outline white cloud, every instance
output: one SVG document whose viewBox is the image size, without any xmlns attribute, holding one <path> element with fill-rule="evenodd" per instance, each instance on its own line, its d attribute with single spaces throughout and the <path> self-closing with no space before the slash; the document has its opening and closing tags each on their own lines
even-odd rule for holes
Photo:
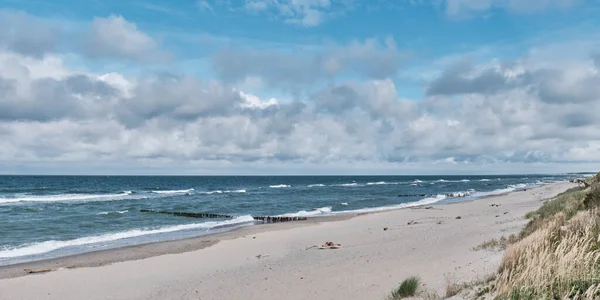
<svg viewBox="0 0 600 300">
<path fill-rule="evenodd" d="M 244 169 L 278 171 L 285 170 L 343 170 L 350 165 L 370 170 L 391 170 L 388 166 L 397 166 L 397 172 L 420 166 L 422 171 L 434 166 L 450 170 L 476 170 L 492 164 L 495 171 L 516 164 L 525 171 L 525 164 L 540 164 L 555 170 L 558 162 L 578 163 L 598 160 L 600 134 L 597 129 L 600 124 L 594 113 L 600 110 L 600 91 L 591 88 L 586 95 L 596 97 L 585 101 L 572 101 L 572 96 L 550 88 L 555 98 L 549 102 L 527 83 L 494 89 L 481 89 L 448 97 L 442 93 L 416 101 L 400 98 L 391 79 L 348 81 L 332 85 L 303 100 L 281 101 L 261 98 L 223 83 L 202 81 L 193 77 L 167 75 L 133 78 L 116 73 L 100 74 L 84 73 L 66 68 L 59 57 L 40 59 L 5 53 L 0 60 L 0 92 L 0 136 L 0 163 L 10 167 L 19 164 L 39 166 L 61 162 L 68 166 L 89 166 L 101 163 L 118 171 L 120 165 L 179 173 L 211 167 L 226 172 Z M 589 70 L 572 65 L 556 65 L 555 69 L 569 85 L 580 86 L 583 81 L 597 87 L 600 82 Z M 511 74 L 494 63 L 472 66 L 471 80 L 491 69 L 507 76 Z M 528 74 L 537 74 L 536 64 L 521 63 L 512 66 Z M 39 72 L 14 72 L 38 68 Z"/>
<path fill-rule="evenodd" d="M 88 55 L 93 58 L 123 58 L 135 60 L 161 60 L 166 58 L 166 54 L 161 53 L 157 50 L 158 44 L 154 39 L 138 29 L 136 24 L 127 21 L 122 16 L 112 15 L 106 18 L 96 17 L 93 21 L 89 32 L 86 38 L 87 44 L 86 50 Z"/>
<path fill-rule="evenodd" d="M 306 86 L 322 80 L 333 79 L 342 74 L 346 75 L 350 74 L 364 78 L 382 79 L 395 76 L 408 56 L 407 54 L 398 49 L 393 38 L 389 37 L 384 39 L 367 39 L 363 41 L 354 41 L 346 45 L 327 44 L 320 49 L 305 49 L 301 48 L 290 51 L 261 50 L 239 47 L 232 49 L 225 49 L 216 53 L 211 57 L 213 69 L 220 78 L 228 82 L 237 82 L 245 80 L 249 77 L 260 77 L 267 84 L 277 88 L 292 89 Z"/>
<path fill-rule="evenodd" d="M 40 57 L 54 49 L 58 43 L 58 39 L 61 35 L 61 31 L 57 24 L 32 16 L 24 12 L 0 9 L 0 49 L 17 52 L 22 54 Z"/>
</svg>

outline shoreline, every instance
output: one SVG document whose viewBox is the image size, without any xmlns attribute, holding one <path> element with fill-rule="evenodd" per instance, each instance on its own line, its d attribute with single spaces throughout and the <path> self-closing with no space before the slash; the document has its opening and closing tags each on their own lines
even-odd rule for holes
<svg viewBox="0 0 600 300">
<path fill-rule="evenodd" d="M 480 198 L 441 203 L 426 204 L 385 210 L 311 217 L 306 220 L 272 224 L 262 224 L 238 227 L 228 231 L 212 233 L 195 237 L 147 243 L 94 251 L 45 259 L 0 266 L 0 280 L 10 278 L 33 275 L 24 270 L 43 271 L 38 273 L 45 273 L 65 269 L 70 269 L 88 267 L 98 267 L 121 262 L 140 260 L 153 257 L 170 254 L 178 254 L 200 250 L 214 245 L 224 240 L 229 240 L 248 235 L 272 231 L 286 230 L 291 228 L 317 225 L 321 223 L 337 222 L 363 216 L 412 209 L 422 209 L 429 206 L 440 207 L 467 203 L 506 196 L 515 193 L 526 191 L 528 189 L 521 189 L 501 194 L 484 196 Z M 534 189 L 565 182 L 556 182 L 533 188 Z"/>
<path fill-rule="evenodd" d="M 404 278 L 415 275 L 421 277 L 428 288 L 442 294 L 447 280 L 452 277 L 461 282 L 481 278 L 494 269 L 501 258 L 502 252 L 471 250 L 483 242 L 519 231 L 526 223 L 524 215 L 542 205 L 543 201 L 576 185 L 568 182 L 559 182 L 535 188 L 472 200 L 434 205 L 434 210 L 415 207 L 342 216 L 312 218 L 307 221 L 244 227 L 227 232 L 202 237 L 105 250 L 49 260 L 0 267 L 0 298 L 13 299 L 36 299 L 42 297 L 49 299 L 197 299 L 201 293 L 203 299 L 261 299 L 269 295 L 285 293 L 291 299 L 306 299 L 309 292 L 316 299 L 381 299 Z M 313 248 L 327 241 L 341 243 L 343 248 L 336 250 L 318 250 Z M 23 269 L 51 269 L 56 271 L 31 275 Z M 34 290 L 26 288 L 33 285 L 39 288 Z"/>
</svg>

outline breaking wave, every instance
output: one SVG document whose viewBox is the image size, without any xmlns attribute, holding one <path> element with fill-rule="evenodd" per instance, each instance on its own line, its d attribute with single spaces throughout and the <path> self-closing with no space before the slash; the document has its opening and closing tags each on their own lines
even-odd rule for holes
<svg viewBox="0 0 600 300">
<path fill-rule="evenodd" d="M 193 192 L 194 190 L 192 187 L 191 189 L 181 190 L 166 190 L 152 191 L 152 193 L 161 194 L 189 194 Z"/>
<path fill-rule="evenodd" d="M 27 202 L 55 202 L 78 201 L 106 201 L 119 200 L 124 198 L 133 194 L 134 193 L 130 191 L 126 191 L 118 194 L 70 194 L 46 195 L 23 195 L 10 198 L 0 198 L 0 204 L 10 203 Z"/>
<path fill-rule="evenodd" d="M 308 187 L 324 187 L 327 185 L 323 184 L 312 184 L 310 185 L 306 186 Z"/>
<path fill-rule="evenodd" d="M 286 214 L 281 215 L 279 216 L 286 217 L 302 217 L 315 216 L 328 214 L 332 212 L 332 207 L 321 207 L 323 208 L 319 208 L 309 211 L 307 211 L 303 210 L 296 213 Z"/>
<path fill-rule="evenodd" d="M 279 185 L 271 185 L 270 188 L 289 188 L 292 186 L 290 185 L 281 184 Z"/>
<path fill-rule="evenodd" d="M 228 226 L 238 226 L 251 224 L 255 221 L 250 215 L 237 217 L 231 220 L 216 222 L 196 223 L 181 225 L 163 227 L 151 229 L 137 229 L 126 231 L 86 237 L 70 240 L 51 240 L 38 243 L 22 245 L 18 247 L 6 249 L 0 251 L 0 259 L 6 259 L 33 255 L 37 255 L 53 251 L 64 248 L 91 245 L 101 243 L 106 243 L 131 238 L 149 235 L 174 232 L 188 230 L 192 230 L 203 229 L 207 230 L 219 227 Z"/>
<path fill-rule="evenodd" d="M 204 192 L 200 192 L 200 194 L 210 195 L 215 194 L 232 193 L 246 193 L 247 191 L 243 189 L 239 189 L 241 190 L 229 190 L 223 191 L 219 190 L 213 191 Z"/>
<path fill-rule="evenodd" d="M 361 213 L 376 212 L 394 210 L 404 208 L 433 204 L 442 201 L 448 197 L 445 195 L 438 195 L 434 197 L 425 198 L 418 201 L 399 204 L 398 205 L 384 206 L 380 207 L 368 208 L 353 210 L 334 212 L 332 214 L 338 214 Z"/>
<path fill-rule="evenodd" d="M 119 211 L 107 212 L 103 212 L 97 213 L 97 215 L 101 215 L 118 214 L 123 214 L 128 212 L 130 210 L 125 210 L 123 211 Z"/>
<path fill-rule="evenodd" d="M 392 183 L 388 183 L 384 181 L 379 181 L 381 182 L 368 182 L 367 185 L 385 185 L 390 184 Z"/>
</svg>

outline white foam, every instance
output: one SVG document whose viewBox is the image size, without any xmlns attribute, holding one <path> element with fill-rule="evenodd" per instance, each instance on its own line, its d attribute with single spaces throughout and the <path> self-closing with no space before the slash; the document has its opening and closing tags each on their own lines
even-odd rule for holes
<svg viewBox="0 0 600 300">
<path fill-rule="evenodd" d="M 519 184 L 515 185 L 509 185 L 508 187 L 501 189 L 497 189 L 492 191 L 486 192 L 478 192 L 473 194 L 473 196 L 478 197 L 491 196 L 496 195 L 500 195 L 516 191 L 518 189 L 522 189 L 527 187 L 527 185 L 525 184 Z"/>
<path fill-rule="evenodd" d="M 448 197 L 456 198 L 461 197 L 465 197 L 471 195 L 472 192 L 474 192 L 474 190 L 468 190 L 470 191 L 462 192 L 455 192 L 447 194 Z"/>
<path fill-rule="evenodd" d="M 331 213 L 332 209 L 332 207 L 321 207 L 323 208 L 319 208 L 309 211 L 305 211 L 303 210 L 296 213 L 287 214 L 279 215 L 282 217 L 301 217 L 314 216 L 326 214 Z"/>
<path fill-rule="evenodd" d="M 421 200 L 414 202 L 403 203 L 397 205 L 369 208 L 354 210 L 334 212 L 331 214 L 340 214 L 357 213 L 374 212 L 394 210 L 404 208 L 417 206 L 433 204 L 443 200 L 448 197 L 445 195 L 438 195 L 434 197 L 425 198 Z"/>
<path fill-rule="evenodd" d="M 166 190 L 156 191 L 152 191 L 152 193 L 161 194 L 168 194 L 166 195 L 173 194 L 188 194 L 194 191 L 194 190 L 192 187 L 191 189 L 181 190 Z"/>
<path fill-rule="evenodd" d="M 63 241 L 52 240 L 39 243 L 30 244 L 15 248 L 5 249 L 0 252 L 0 258 L 13 258 L 25 256 L 41 254 L 68 247 L 90 245 L 100 243 L 105 243 L 124 239 L 156 234 L 173 232 L 186 230 L 201 229 L 210 229 L 223 226 L 251 224 L 255 221 L 250 215 L 237 217 L 231 220 L 216 222 L 196 223 L 164 227 L 152 229 L 136 229 L 122 232 L 110 233 L 101 235 L 84 237 L 76 239 Z"/>
<path fill-rule="evenodd" d="M 0 204 L 6 203 L 29 202 L 53 202 L 76 201 L 105 201 L 118 200 L 128 196 L 133 193 L 130 191 L 126 191 L 119 194 L 70 194 L 48 195 L 41 195 L 37 196 L 29 195 L 18 196 L 13 198 L 0 198 Z"/>
<path fill-rule="evenodd" d="M 358 186 L 358 183 L 347 183 L 345 184 L 340 184 L 337 186 L 346 187 L 353 187 Z"/>
<path fill-rule="evenodd" d="M 292 187 L 289 185 L 282 184 L 278 185 L 271 185 L 270 188 L 288 188 Z"/>
<path fill-rule="evenodd" d="M 219 190 L 213 191 L 204 192 L 200 192 L 200 194 L 210 195 L 215 194 L 232 193 L 246 193 L 247 191 L 242 189 L 240 190 L 229 190 L 223 191 Z"/>
<path fill-rule="evenodd" d="M 348 206 L 348 203 L 344 202 L 340 204 L 343 206 Z"/>
<path fill-rule="evenodd" d="M 308 185 L 308 187 L 325 187 L 325 185 L 323 184 L 310 184 L 312 185 Z"/>
<path fill-rule="evenodd" d="M 366 184 L 369 185 L 382 185 L 391 184 L 384 181 L 380 181 L 382 182 L 370 182 Z"/>
<path fill-rule="evenodd" d="M 460 182 L 469 182 L 471 181 L 467 179 L 464 179 L 460 180 Z"/>
<path fill-rule="evenodd" d="M 420 179 L 416 179 L 412 182 L 415 183 L 421 183 L 424 181 L 418 180 Z"/>
<path fill-rule="evenodd" d="M 478 181 L 482 182 L 488 182 L 491 180 L 487 179 L 482 179 Z"/>
<path fill-rule="evenodd" d="M 442 179 L 438 180 L 436 181 L 438 182 L 448 182 L 446 180 Z"/>
<path fill-rule="evenodd" d="M 101 215 L 118 214 L 123 214 L 128 212 L 128 210 L 123 210 L 125 211 L 119 211 L 107 212 L 103 212 L 97 213 L 97 215 Z"/>
</svg>

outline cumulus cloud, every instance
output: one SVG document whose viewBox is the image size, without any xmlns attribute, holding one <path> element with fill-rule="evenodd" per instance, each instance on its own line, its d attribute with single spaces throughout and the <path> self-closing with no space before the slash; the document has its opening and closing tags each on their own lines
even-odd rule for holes
<svg viewBox="0 0 600 300">
<path fill-rule="evenodd" d="M 157 42 L 151 37 L 138 29 L 136 24 L 127 21 L 122 16 L 112 15 L 105 18 L 98 17 L 94 18 L 88 33 L 86 35 L 86 45 L 87 55 L 93 58 L 123 58 L 135 60 L 161 60 L 166 58 L 166 54 L 162 53 L 157 50 Z"/>
<path fill-rule="evenodd" d="M 451 67 L 440 76 L 458 76 L 457 81 L 445 85 L 438 77 L 430 86 L 431 94 L 420 100 L 402 99 L 392 79 L 347 80 L 331 84 L 315 91 L 302 100 L 263 99 L 227 83 L 200 80 L 194 77 L 172 74 L 147 75 L 142 77 L 125 77 L 116 73 L 102 74 L 85 73 L 66 69 L 59 61 L 48 67 L 43 76 L 25 71 L 40 65 L 40 60 L 11 53 L 11 59 L 0 60 L 0 148 L 0 163 L 45 164 L 49 163 L 82 164 L 91 161 L 116 168 L 121 165 L 189 168 L 215 168 L 238 170 L 242 166 L 259 170 L 268 166 L 279 166 L 288 170 L 293 166 L 362 166 L 366 168 L 388 164 L 403 166 L 432 165 L 460 168 L 502 163 L 512 164 L 598 161 L 600 133 L 597 129 L 600 124 L 595 112 L 600 111 L 600 91 L 593 88 L 579 94 L 565 94 L 572 87 L 599 86 L 596 67 L 590 70 L 591 60 L 581 61 L 579 65 L 556 66 L 551 75 L 523 61 L 510 63 L 466 64 Z M 566 84 L 545 89 L 541 83 L 557 80 Z M 464 85 L 458 89 L 450 85 Z"/>
<path fill-rule="evenodd" d="M 24 12 L 5 10 L 0 9 L 0 50 L 2 49 L 36 57 L 40 57 L 54 49 L 58 43 L 58 39 L 61 33 L 60 28 L 50 22 L 39 19 Z"/>
<path fill-rule="evenodd" d="M 297 49 L 293 52 L 256 50 L 252 49 L 226 49 L 216 53 L 211 59 L 213 69 L 224 81 L 233 82 L 242 80 L 250 76 L 260 77 L 273 86 L 284 87 L 294 87 L 300 85 L 304 86 L 320 80 L 333 78 L 343 73 L 374 79 L 381 79 L 394 76 L 398 71 L 407 57 L 407 54 L 399 50 L 392 37 L 384 39 L 368 39 L 363 42 L 355 41 L 346 46 L 332 45 L 320 50 L 302 49 Z"/>
</svg>

